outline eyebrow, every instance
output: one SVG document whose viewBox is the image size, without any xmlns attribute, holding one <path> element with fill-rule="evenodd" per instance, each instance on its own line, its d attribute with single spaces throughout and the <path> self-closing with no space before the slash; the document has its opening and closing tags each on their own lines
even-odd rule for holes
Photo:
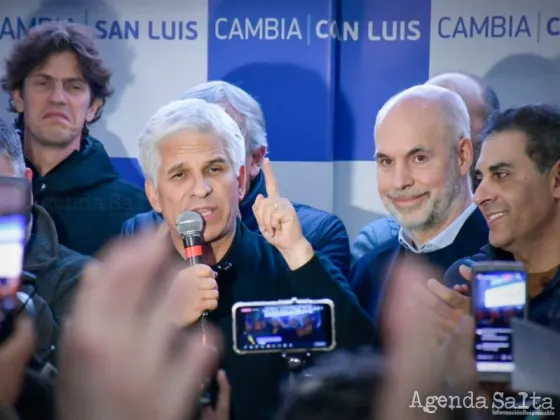
<svg viewBox="0 0 560 420">
<path fill-rule="evenodd" d="M 168 169 L 167 174 L 169 175 L 178 171 L 185 169 L 186 165 L 185 162 L 180 162 L 178 163 L 173 165 Z M 204 164 L 205 169 L 206 168 L 213 165 L 220 164 L 227 164 L 227 162 L 224 158 L 218 157 L 220 158 L 215 158 L 208 161 Z"/>
<path fill-rule="evenodd" d="M 35 78 L 42 78 L 52 80 L 56 79 L 54 77 L 45 73 L 39 72 L 36 73 L 32 74 L 31 73 L 30 77 Z M 65 82 L 74 82 L 87 83 L 85 79 L 81 77 L 72 77 L 68 78 L 61 79 Z"/>
<path fill-rule="evenodd" d="M 499 162 L 495 164 L 490 166 L 489 169 L 490 172 L 495 172 L 504 169 L 512 169 L 513 167 L 513 165 L 509 163 L 505 162 Z"/>
<path fill-rule="evenodd" d="M 410 157 L 415 155 L 419 153 L 428 153 L 431 151 L 427 148 L 422 146 L 416 146 L 407 152 L 406 157 Z M 391 159 L 389 156 L 383 153 L 377 153 L 377 151 L 374 155 L 374 160 L 382 159 Z"/>
<path fill-rule="evenodd" d="M 498 163 L 491 165 L 488 169 L 489 172 L 494 173 L 498 172 L 505 169 L 513 169 L 513 165 L 509 163 L 505 162 L 498 162 Z M 481 169 L 477 168 L 475 170 L 475 174 L 478 176 L 482 175 Z"/>
</svg>

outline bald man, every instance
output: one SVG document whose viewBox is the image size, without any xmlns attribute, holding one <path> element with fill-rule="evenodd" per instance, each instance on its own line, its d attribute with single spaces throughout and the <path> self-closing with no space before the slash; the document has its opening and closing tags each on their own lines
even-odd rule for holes
<svg viewBox="0 0 560 420">
<path fill-rule="evenodd" d="M 428 80 L 426 84 L 442 87 L 451 90 L 461 96 L 467 107 L 470 119 L 471 133 L 471 139 L 473 143 L 474 155 L 473 165 L 471 169 L 471 176 L 473 181 L 474 189 L 478 186 L 478 180 L 475 178 L 474 167 L 480 153 L 480 136 L 486 122 L 492 113 L 499 110 L 500 106 L 498 98 L 494 90 L 488 86 L 482 78 L 467 73 L 459 72 L 449 72 L 437 75 Z"/>
<path fill-rule="evenodd" d="M 474 156 L 470 174 L 474 191 L 479 183 L 476 178 L 474 168 L 480 152 L 480 135 L 486 121 L 493 112 L 499 110 L 500 106 L 498 98 L 494 90 L 488 86 L 482 78 L 463 72 L 447 72 L 434 76 L 424 84 L 446 88 L 458 94 L 466 104 L 470 120 L 471 138 L 473 144 Z M 354 263 L 363 255 L 383 242 L 397 236 L 400 226 L 393 217 L 383 217 L 368 224 L 360 231 L 352 245 L 352 259 Z"/>
<path fill-rule="evenodd" d="M 458 259 L 480 249 L 488 241 L 488 229 L 485 219 L 473 202 L 469 174 L 473 159 L 469 114 L 464 102 L 459 95 L 447 89 L 431 85 L 418 85 L 394 96 L 382 107 L 377 116 L 375 127 L 375 145 L 379 194 L 386 209 L 397 221 L 400 227 L 397 235 L 363 256 L 354 266 L 350 278 L 350 283 L 363 308 L 377 321 L 387 282 L 391 275 L 392 265 L 398 256 L 410 254 L 417 255 L 444 271 Z"/>
</svg>

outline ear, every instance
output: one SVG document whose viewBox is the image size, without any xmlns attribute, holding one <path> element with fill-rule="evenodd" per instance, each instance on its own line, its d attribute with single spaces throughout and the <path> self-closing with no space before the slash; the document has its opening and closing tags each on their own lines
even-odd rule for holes
<svg viewBox="0 0 560 420">
<path fill-rule="evenodd" d="M 153 209 L 158 213 L 162 214 L 162 207 L 160 202 L 157 188 L 153 182 L 149 180 L 145 180 L 145 192 L 148 199 Z"/>
<path fill-rule="evenodd" d="M 560 199 L 560 161 L 557 161 L 550 171 L 550 179 L 552 194 L 554 198 L 559 199 Z"/>
<path fill-rule="evenodd" d="M 259 168 L 262 166 L 265 155 L 266 154 L 267 148 L 263 146 L 261 146 L 256 150 L 252 152 L 251 153 L 253 157 L 255 163 Z"/>
<path fill-rule="evenodd" d="M 18 89 L 11 92 L 12 101 L 15 108 L 18 113 L 23 113 L 24 111 L 24 103 L 21 90 Z"/>
<path fill-rule="evenodd" d="M 33 178 L 33 173 L 31 169 L 26 167 L 24 175 L 27 180 L 31 183 Z"/>
<path fill-rule="evenodd" d="M 247 160 L 247 167 L 246 172 L 249 179 L 254 179 L 259 173 L 263 163 L 264 157 L 266 153 L 266 147 L 262 146 L 254 151 L 250 152 L 249 157 Z"/>
<path fill-rule="evenodd" d="M 462 138 L 459 142 L 457 147 L 458 155 L 457 157 L 460 170 L 460 174 L 463 176 L 469 175 L 473 164 L 474 155 L 473 150 L 473 145 L 471 140 L 467 138 Z"/>
<path fill-rule="evenodd" d="M 93 120 L 101 106 L 102 106 L 102 100 L 98 98 L 96 98 L 91 105 L 88 110 L 86 116 L 86 122 L 89 123 Z"/>
<path fill-rule="evenodd" d="M 237 177 L 238 183 L 238 198 L 239 202 L 241 202 L 245 196 L 247 187 L 247 174 L 245 166 L 242 166 L 240 169 L 239 176 Z"/>
</svg>

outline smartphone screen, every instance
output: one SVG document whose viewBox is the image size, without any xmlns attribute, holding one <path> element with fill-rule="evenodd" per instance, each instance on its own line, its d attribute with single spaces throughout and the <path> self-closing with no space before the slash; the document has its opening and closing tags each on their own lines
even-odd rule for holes
<svg viewBox="0 0 560 420">
<path fill-rule="evenodd" d="M 11 215 L 0 215 L 0 342 L 7 338 L 13 330 L 13 325 L 14 317 L 18 307 L 17 294 L 19 287 L 22 273 L 27 223 L 25 215 L 19 214 Z"/>
<path fill-rule="evenodd" d="M 514 369 L 514 364 L 512 346 L 512 332 L 511 319 L 515 317 L 521 318 L 525 317 L 527 301 L 527 277 L 525 271 L 504 270 L 497 269 L 489 271 L 483 270 L 474 272 L 474 313 L 476 326 L 475 345 L 475 352 L 478 373 L 496 373 L 511 374 Z"/>
<path fill-rule="evenodd" d="M 31 203 L 31 185 L 25 178 L 9 177 L 0 177 L 0 301 L 0 342 L 7 338 L 13 330 L 13 322 L 18 308 L 17 293 L 19 289 L 23 266 L 27 229 L 27 216 Z"/>
<path fill-rule="evenodd" d="M 326 303 L 315 303 L 271 304 L 257 304 L 235 305 L 234 310 L 234 350 L 239 354 L 258 353 L 282 353 L 332 350 L 335 344 L 333 325 L 333 305 Z"/>
<path fill-rule="evenodd" d="M 19 214 L 12 215 L 0 215 L 0 298 L 4 298 L 10 296 L 14 296 L 18 290 L 22 271 L 27 225 L 26 216 Z"/>
</svg>

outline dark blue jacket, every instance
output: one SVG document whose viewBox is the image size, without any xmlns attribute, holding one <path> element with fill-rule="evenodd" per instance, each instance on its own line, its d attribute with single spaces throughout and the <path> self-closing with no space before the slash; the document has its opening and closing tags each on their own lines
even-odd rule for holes
<svg viewBox="0 0 560 420">
<path fill-rule="evenodd" d="M 348 234 L 344 225 L 338 217 L 330 213 L 303 204 L 293 203 L 301 224 L 304 235 L 310 243 L 314 250 L 327 257 L 333 264 L 347 278 L 350 265 L 350 251 Z M 252 208 L 258 194 L 266 195 L 264 176 L 262 172 L 253 180 L 250 190 L 240 204 L 241 219 L 249 230 L 256 233 L 260 233 Z M 124 222 L 122 229 L 122 235 L 130 236 L 143 228 L 158 225 L 163 221 L 162 217 L 154 211 L 139 214 Z"/>
<path fill-rule="evenodd" d="M 352 289 L 356 295 L 362 307 L 372 318 L 377 326 L 381 303 L 387 288 L 388 280 L 391 276 L 393 265 L 398 257 L 413 253 L 400 244 L 397 237 L 390 239 L 365 255 L 353 266 L 349 281 Z M 465 222 L 452 244 L 442 249 L 432 252 L 418 254 L 434 267 L 441 269 L 442 275 L 458 259 L 472 254 L 480 249 L 488 240 L 488 230 L 486 221 L 477 208 Z"/>
<path fill-rule="evenodd" d="M 560 332 L 560 270 L 554 277 L 552 281 L 547 284 L 541 293 L 530 300 L 528 307 L 528 319 L 536 323 L 543 325 Z M 461 275 L 459 271 L 459 266 L 463 264 L 469 266 L 476 261 L 514 261 L 514 257 L 511 253 L 487 244 L 480 249 L 475 255 L 456 261 L 447 271 L 444 279 L 446 284 L 450 287 L 457 285 L 468 284 Z"/>
<path fill-rule="evenodd" d="M 93 255 L 112 238 L 119 235 L 123 222 L 136 214 L 148 211 L 151 207 L 143 191 L 122 179 L 114 168 L 104 147 L 98 140 L 89 137 L 82 142 L 80 150 L 75 151 L 68 157 L 44 176 L 40 175 L 31 162 L 26 161 L 27 166 L 33 171 L 33 193 L 36 204 L 46 209 L 54 222 L 60 243 L 65 246 L 84 255 Z"/>
</svg>

